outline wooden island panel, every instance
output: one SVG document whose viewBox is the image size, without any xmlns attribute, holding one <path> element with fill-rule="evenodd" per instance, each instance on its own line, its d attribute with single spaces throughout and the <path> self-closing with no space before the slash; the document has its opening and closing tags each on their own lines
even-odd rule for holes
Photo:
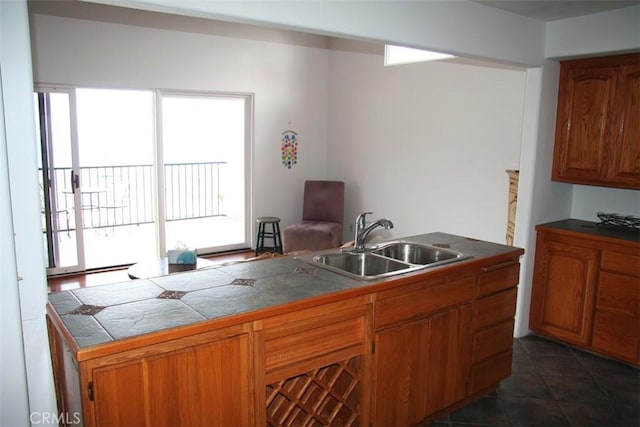
<svg viewBox="0 0 640 427">
<path fill-rule="evenodd" d="M 418 280 L 405 286 L 378 293 L 375 308 L 375 340 L 372 424 L 381 426 L 396 425 L 413 425 L 438 416 L 498 386 L 499 382 L 510 375 L 517 284 L 519 280 L 519 258 L 511 258 L 438 278 Z"/>
<path fill-rule="evenodd" d="M 367 425 L 369 421 L 369 380 L 370 352 L 369 343 L 372 305 L 370 296 L 341 301 L 268 318 L 254 322 L 259 352 L 265 356 L 256 360 L 257 381 L 256 388 L 266 390 L 265 394 L 257 396 L 257 407 L 267 408 L 265 412 L 258 414 L 257 425 L 280 426 L 310 426 L 331 425 L 350 426 Z"/>
<path fill-rule="evenodd" d="M 470 303 L 429 317 L 376 333 L 376 344 L 373 399 L 373 425 L 384 426 L 396 425 L 407 426 L 418 423 L 438 411 L 448 407 L 465 398 L 469 359 L 471 312 Z"/>
<path fill-rule="evenodd" d="M 483 267 L 477 276 L 476 297 L 473 303 L 473 335 L 471 353 L 471 363 L 468 386 L 468 394 L 472 396 L 483 393 L 492 388 L 496 388 L 500 381 L 508 377 L 511 372 L 514 320 L 516 308 L 517 286 L 519 279 L 519 264 L 518 259 L 511 259 L 504 262 Z"/>
<path fill-rule="evenodd" d="M 239 421 L 244 425 L 249 424 L 251 414 L 249 384 L 246 379 L 250 376 L 248 352 L 248 335 L 214 341 L 165 354 L 140 358 L 134 361 L 93 369 L 91 378 L 93 384 L 95 425 L 116 426 L 141 426 L 145 425 L 160 426 L 227 426 Z"/>
<path fill-rule="evenodd" d="M 375 324 L 376 330 L 404 322 L 422 318 L 426 315 L 469 301 L 473 298 L 474 290 L 475 276 L 468 273 L 455 274 L 428 281 L 422 280 L 411 283 L 405 286 L 378 293 L 375 314 Z"/>
<path fill-rule="evenodd" d="M 78 364 L 72 359 L 57 357 L 56 384 L 62 382 L 69 385 L 69 374 L 76 372 L 77 390 L 73 393 L 66 392 L 63 401 L 58 404 L 67 411 L 79 411 L 73 401 L 81 396 L 84 426 L 191 426 L 195 425 L 224 426 L 239 423 L 250 425 L 255 411 L 252 401 L 252 357 L 248 329 L 235 327 L 196 335 L 94 359 Z M 65 346 L 59 335 L 53 334 L 55 346 Z"/>
<path fill-rule="evenodd" d="M 521 249 L 499 247 L 496 255 L 480 257 L 467 262 L 369 284 L 356 284 L 352 289 L 274 306 L 237 316 L 229 316 L 81 348 L 50 302 L 49 319 L 52 351 L 60 412 L 82 411 L 84 426 L 148 425 L 159 426 L 201 425 L 292 426 L 296 425 L 407 426 L 432 419 L 481 396 L 509 375 L 515 298 Z"/>
<path fill-rule="evenodd" d="M 365 353 L 365 340 L 368 335 L 367 330 L 370 326 L 370 307 L 369 298 L 358 298 L 303 310 L 254 322 L 254 329 L 264 342 L 266 382 L 270 382 L 326 365 L 338 358 L 346 359 Z"/>
</svg>

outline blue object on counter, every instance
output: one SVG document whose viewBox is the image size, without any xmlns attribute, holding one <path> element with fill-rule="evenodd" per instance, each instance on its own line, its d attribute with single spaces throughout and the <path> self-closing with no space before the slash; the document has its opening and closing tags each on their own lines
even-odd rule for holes
<svg viewBox="0 0 640 427">
<path fill-rule="evenodd" d="M 171 264 L 188 264 L 192 265 L 197 263 L 196 258 L 197 258 L 195 250 L 186 250 L 171 250 L 167 251 L 168 263 Z"/>
</svg>

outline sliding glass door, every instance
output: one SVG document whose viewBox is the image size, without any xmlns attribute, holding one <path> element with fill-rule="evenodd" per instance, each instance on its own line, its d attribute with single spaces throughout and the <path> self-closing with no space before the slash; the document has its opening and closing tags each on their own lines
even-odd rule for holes
<svg viewBox="0 0 640 427">
<path fill-rule="evenodd" d="M 38 165 L 38 173 L 40 180 L 41 211 L 44 249 L 47 256 L 47 265 L 49 273 L 63 273 L 84 270 L 83 229 L 76 225 L 82 223 L 79 194 L 76 195 L 77 177 L 79 172 L 75 129 L 74 98 L 71 92 L 53 92 L 41 91 L 34 94 L 35 114 L 38 120 L 37 133 L 40 153 Z"/>
<path fill-rule="evenodd" d="M 165 255 L 167 249 L 184 246 L 206 253 L 248 247 L 250 225 L 248 217 L 248 168 L 251 107 L 250 97 L 206 94 L 183 94 L 166 92 L 70 88 L 66 89 L 53 88 L 36 93 L 42 144 L 41 156 L 43 235 L 49 257 L 50 274 L 128 264 L 147 258 Z"/>
<path fill-rule="evenodd" d="M 87 269 L 100 268 L 137 262 L 141 254 L 156 255 L 155 200 L 154 161 L 155 128 L 154 105 L 154 93 L 147 91 L 90 89 L 76 89 L 79 166 L 79 174 L 85 247 L 84 255 Z"/>
<path fill-rule="evenodd" d="M 167 249 L 182 247 L 197 248 L 201 252 L 209 252 L 246 246 L 246 184 L 245 169 L 247 126 L 245 115 L 247 107 L 246 97 L 162 93 L 160 97 L 161 133 L 162 144 L 160 152 L 164 166 L 161 170 L 164 183 L 164 219 Z"/>
</svg>

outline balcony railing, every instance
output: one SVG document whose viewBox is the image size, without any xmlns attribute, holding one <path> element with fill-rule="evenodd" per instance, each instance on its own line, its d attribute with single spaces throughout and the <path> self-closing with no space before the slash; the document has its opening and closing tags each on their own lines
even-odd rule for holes
<svg viewBox="0 0 640 427">
<path fill-rule="evenodd" d="M 84 229 L 90 229 L 145 224 L 154 222 L 156 212 L 154 198 L 154 165 L 121 165 L 119 166 L 97 166 L 80 168 L 80 186 Z M 198 162 L 164 164 L 165 186 L 165 215 L 167 221 L 171 221 L 218 216 L 222 216 L 221 168 L 227 162 Z M 76 228 L 73 212 L 73 193 L 70 180 L 71 168 L 54 168 L 54 177 L 58 190 L 55 195 L 58 231 L 70 231 Z"/>
</svg>

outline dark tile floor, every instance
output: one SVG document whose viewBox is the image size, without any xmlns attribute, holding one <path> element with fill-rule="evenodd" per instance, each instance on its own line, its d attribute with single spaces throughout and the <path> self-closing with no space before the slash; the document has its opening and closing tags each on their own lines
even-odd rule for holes
<svg viewBox="0 0 640 427">
<path fill-rule="evenodd" d="M 430 424 L 434 427 L 455 426 L 560 426 L 598 427 L 619 426 L 629 427 L 640 426 L 640 371 L 632 366 L 601 357 L 561 344 L 531 335 L 514 341 L 513 369 L 511 377 L 502 382 L 498 390 Z"/>
</svg>

